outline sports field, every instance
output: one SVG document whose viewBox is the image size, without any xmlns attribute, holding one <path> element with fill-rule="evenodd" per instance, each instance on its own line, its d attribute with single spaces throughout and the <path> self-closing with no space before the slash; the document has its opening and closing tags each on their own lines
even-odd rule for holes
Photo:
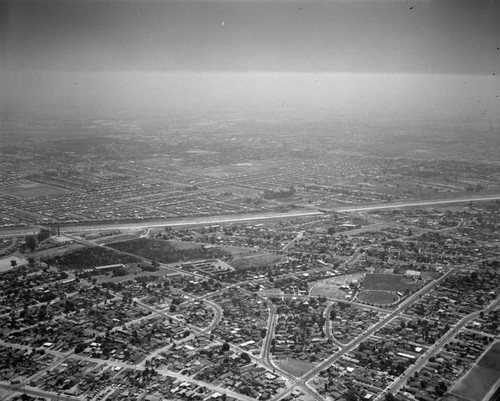
<svg viewBox="0 0 500 401">
<path fill-rule="evenodd" d="M 397 295 L 388 291 L 370 290 L 363 290 L 357 295 L 357 299 L 362 302 L 367 302 L 373 304 L 391 304 L 396 302 L 400 299 Z"/>
<path fill-rule="evenodd" d="M 310 291 L 310 295 L 319 297 L 323 296 L 329 298 L 344 299 L 347 293 L 346 291 L 342 290 L 338 284 L 322 283 L 315 284 Z"/>
<path fill-rule="evenodd" d="M 62 193 L 67 192 L 66 190 L 48 185 L 32 182 L 9 186 L 2 188 L 0 188 L 0 193 L 11 196 L 19 198 L 29 198 L 48 195 L 58 194 Z"/>
<path fill-rule="evenodd" d="M 481 358 L 475 366 L 457 383 L 455 385 L 450 392 L 455 395 L 474 401 L 481 401 L 497 381 L 500 380 L 500 342 L 496 342 Z"/>
<path fill-rule="evenodd" d="M 362 288 L 366 290 L 379 290 L 384 291 L 403 292 L 407 290 L 414 290 L 420 287 L 419 285 L 413 282 L 413 280 L 404 277 L 404 276 L 396 274 L 367 274 L 363 280 Z"/>
<path fill-rule="evenodd" d="M 324 296 L 330 298 L 344 299 L 348 292 L 340 288 L 342 286 L 354 281 L 362 280 L 365 274 L 363 273 L 357 273 L 355 274 L 351 274 L 335 276 L 315 283 L 310 283 L 309 287 L 311 296 Z"/>
</svg>

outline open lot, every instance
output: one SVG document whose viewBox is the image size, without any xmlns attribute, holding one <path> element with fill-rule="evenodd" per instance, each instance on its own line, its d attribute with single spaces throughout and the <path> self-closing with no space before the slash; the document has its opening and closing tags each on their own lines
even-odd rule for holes
<svg viewBox="0 0 500 401">
<path fill-rule="evenodd" d="M 412 290 L 416 289 L 420 286 L 414 283 L 410 280 L 401 275 L 391 274 L 367 274 L 364 279 L 362 287 L 367 290 L 375 290 L 390 291 L 403 292 L 407 290 Z"/>
<path fill-rule="evenodd" d="M 65 254 L 85 247 L 85 246 L 79 243 L 74 242 L 66 244 L 51 248 L 45 249 L 37 249 L 33 252 L 27 253 L 27 256 L 31 256 L 37 259 L 52 258 L 56 256 Z"/>
<path fill-rule="evenodd" d="M 314 364 L 307 362 L 290 359 L 284 361 L 276 362 L 276 364 L 282 369 L 296 377 L 300 377 L 301 376 L 314 367 Z"/>
<path fill-rule="evenodd" d="M 52 186 L 33 182 L 31 183 L 25 183 L 12 186 L 8 186 L 0 189 L 0 193 L 7 195 L 12 196 L 19 198 L 29 198 L 47 195 L 53 195 L 61 193 L 68 192 L 66 190 Z"/>
<path fill-rule="evenodd" d="M 11 263 L 11 261 L 15 261 L 16 266 L 19 266 L 27 263 L 27 260 L 23 258 L 17 256 L 11 255 L 11 256 L 1 259 L 0 260 L 0 273 L 8 271 L 12 269 L 13 269 L 13 267 Z"/>
<path fill-rule="evenodd" d="M 477 401 L 481 401 L 491 388 L 500 379 L 500 342 L 496 342 L 492 346 L 481 358 L 475 366 L 455 385 L 451 391 L 452 394 L 471 400 Z"/>
</svg>

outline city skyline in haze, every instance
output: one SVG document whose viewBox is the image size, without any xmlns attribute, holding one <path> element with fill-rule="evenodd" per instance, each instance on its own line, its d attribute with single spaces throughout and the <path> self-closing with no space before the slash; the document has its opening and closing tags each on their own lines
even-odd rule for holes
<svg viewBox="0 0 500 401">
<path fill-rule="evenodd" d="M 91 0 L 49 1 L 15 1 L 2 3 L 3 66 L 1 76 L 3 92 L 1 107 L 4 111 L 40 110 L 55 111 L 109 110 L 132 109 L 157 112 L 176 107 L 236 109 L 250 107 L 325 109 L 347 112 L 443 113 L 497 120 L 500 113 L 498 70 L 500 63 L 500 5 L 493 1 L 407 1 L 403 0 L 341 1 L 95 1 Z"/>
</svg>

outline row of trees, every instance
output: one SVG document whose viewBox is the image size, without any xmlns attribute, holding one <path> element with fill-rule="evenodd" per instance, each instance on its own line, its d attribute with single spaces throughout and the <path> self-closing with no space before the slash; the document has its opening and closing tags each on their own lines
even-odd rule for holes
<svg viewBox="0 0 500 401">
<path fill-rule="evenodd" d="M 134 263 L 139 262 L 138 258 L 131 255 L 125 255 L 106 249 L 99 247 L 85 247 L 63 255 L 59 255 L 47 260 L 50 264 L 77 270 L 96 267 L 105 265 Z"/>
</svg>

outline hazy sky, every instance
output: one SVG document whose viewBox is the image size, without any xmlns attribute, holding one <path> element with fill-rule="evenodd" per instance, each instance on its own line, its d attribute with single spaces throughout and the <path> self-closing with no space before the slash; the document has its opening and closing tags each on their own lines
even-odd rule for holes
<svg viewBox="0 0 500 401">
<path fill-rule="evenodd" d="M 134 108 L 157 111 L 171 107 L 245 107 L 249 105 L 267 105 L 271 107 L 316 108 L 371 111 L 388 110 L 397 113 L 413 109 L 417 112 L 470 113 L 484 119 L 500 114 L 500 2 L 493 0 L 433 0 L 267 1 L 177 1 L 15 0 L 0 3 L 1 94 L 2 110 L 81 110 Z"/>
</svg>

